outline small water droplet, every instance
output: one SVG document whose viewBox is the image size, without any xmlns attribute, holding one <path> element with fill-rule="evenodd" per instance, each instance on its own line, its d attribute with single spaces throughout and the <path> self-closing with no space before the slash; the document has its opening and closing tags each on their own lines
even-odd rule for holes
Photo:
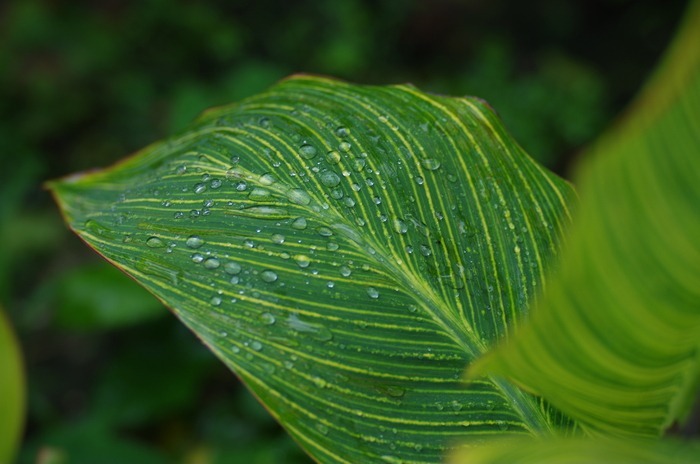
<svg viewBox="0 0 700 464">
<path fill-rule="evenodd" d="M 221 297 L 217 296 L 215 296 L 211 298 L 210 303 L 211 304 L 215 306 L 220 306 L 222 302 L 222 301 Z"/>
<path fill-rule="evenodd" d="M 194 186 L 194 191 L 196 194 L 200 194 L 206 191 L 207 187 L 206 184 L 202 183 L 199 183 Z"/>
<path fill-rule="evenodd" d="M 349 277 L 350 276 L 352 272 L 350 268 L 348 266 L 342 265 L 339 270 L 341 275 L 345 277 Z"/>
<path fill-rule="evenodd" d="M 396 218 L 395 220 L 394 218 L 393 224 L 394 230 L 398 233 L 403 234 L 407 233 L 408 229 L 408 227 L 406 223 L 400 219 Z"/>
<path fill-rule="evenodd" d="M 319 227 L 315 230 L 319 233 L 318 234 L 324 237 L 328 237 L 333 235 L 333 231 L 329 228 L 324 226 L 320 227 Z"/>
<path fill-rule="evenodd" d="M 186 244 L 189 248 L 196 249 L 200 247 L 204 244 L 204 240 L 199 237 L 200 236 L 192 235 L 186 240 Z"/>
<path fill-rule="evenodd" d="M 324 435 L 327 435 L 328 431 L 329 430 L 327 426 L 321 423 L 317 423 L 315 426 L 315 427 L 319 432 L 320 433 Z"/>
<path fill-rule="evenodd" d="M 423 185 L 424 181 L 423 177 L 419 176 L 417 176 L 413 179 L 415 180 L 417 184 L 422 185 Z"/>
<path fill-rule="evenodd" d="M 278 275 L 273 271 L 269 270 L 265 270 L 261 272 L 260 276 L 263 281 L 268 283 L 272 283 L 278 280 Z"/>
<path fill-rule="evenodd" d="M 308 144 L 303 144 L 299 149 L 299 153 L 302 158 L 307 159 L 311 159 L 315 157 L 317 153 L 317 149 L 312 145 Z"/>
<path fill-rule="evenodd" d="M 164 247 L 166 246 L 165 242 L 160 239 L 160 238 L 154 236 L 150 237 L 146 240 L 146 245 L 151 248 L 159 248 Z"/>
<path fill-rule="evenodd" d="M 301 268 L 305 268 L 309 266 L 310 264 L 310 259 L 308 256 L 299 254 L 294 256 L 294 259 Z"/>
<path fill-rule="evenodd" d="M 427 257 L 431 255 L 432 254 L 432 250 L 426 245 L 422 244 L 421 246 L 420 244 L 420 251 L 423 256 Z"/>
<path fill-rule="evenodd" d="M 389 455 L 383 455 L 380 457 L 382 461 L 386 462 L 390 464 L 404 464 L 403 460 L 395 456 Z"/>
<path fill-rule="evenodd" d="M 229 274 L 232 275 L 236 275 L 240 273 L 242 269 L 241 265 L 235 262 L 232 261 L 228 262 L 224 265 L 224 271 Z"/>
<path fill-rule="evenodd" d="M 261 351 L 263 347 L 262 343 L 256 340 L 250 343 L 251 348 L 256 351 Z"/>
<path fill-rule="evenodd" d="M 405 394 L 405 390 L 403 387 L 392 385 L 388 385 L 385 389 L 388 395 L 394 397 L 399 398 L 404 396 Z"/>
<path fill-rule="evenodd" d="M 432 171 L 434 171 L 440 168 L 441 164 L 439 161 L 433 158 L 429 158 L 421 160 L 421 165 L 426 169 Z"/>
<path fill-rule="evenodd" d="M 313 379 L 314 384 L 319 388 L 323 388 L 327 386 L 327 382 L 325 379 L 316 376 Z"/>
<path fill-rule="evenodd" d="M 341 138 L 345 138 L 349 136 L 349 132 L 347 128 L 343 126 L 339 126 L 335 131 L 336 136 L 337 136 Z"/>
<path fill-rule="evenodd" d="M 198 264 L 204 261 L 204 257 L 202 254 L 198 253 L 195 253 L 191 255 L 191 258 L 194 263 Z"/>
<path fill-rule="evenodd" d="M 272 239 L 273 243 L 279 244 L 283 244 L 285 240 L 285 239 L 284 235 L 278 233 L 271 235 L 271 241 Z"/>
<path fill-rule="evenodd" d="M 268 312 L 263 312 L 259 317 L 259 319 L 263 324 L 268 325 L 273 325 L 276 321 L 276 319 L 274 315 Z"/>
<path fill-rule="evenodd" d="M 375 299 L 379 298 L 379 294 L 378 290 L 373 287 L 368 287 L 367 290 L 366 290 L 369 297 Z"/>
<path fill-rule="evenodd" d="M 299 230 L 303 230 L 307 228 L 307 221 L 304 217 L 299 217 L 294 220 L 291 224 L 292 228 Z"/>
<path fill-rule="evenodd" d="M 203 266 L 207 269 L 214 270 L 212 269 L 217 269 L 220 265 L 220 261 L 216 258 L 210 257 L 211 258 L 207 258 L 203 263 Z"/>
<path fill-rule="evenodd" d="M 219 179 L 212 179 L 210 183 L 210 188 L 213 189 L 217 189 L 221 187 L 222 183 L 223 182 Z"/>
<path fill-rule="evenodd" d="M 330 164 L 336 164 L 340 162 L 342 158 L 341 157 L 340 153 L 334 150 L 329 152 L 326 155 L 327 162 Z"/>
<path fill-rule="evenodd" d="M 348 207 L 354 207 L 356 203 L 354 199 L 350 197 L 345 197 L 343 201 L 344 204 Z"/>
<path fill-rule="evenodd" d="M 353 161 L 353 169 L 357 172 L 361 172 L 364 168 L 366 164 L 365 160 L 360 158 Z"/>
</svg>

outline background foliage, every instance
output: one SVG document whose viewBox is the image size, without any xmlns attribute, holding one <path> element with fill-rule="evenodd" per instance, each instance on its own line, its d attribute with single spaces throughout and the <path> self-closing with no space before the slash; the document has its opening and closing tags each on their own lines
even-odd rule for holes
<svg viewBox="0 0 700 464">
<path fill-rule="evenodd" d="M 472 94 L 487 99 L 499 112 L 518 141 L 535 157 L 562 173 L 574 152 L 603 128 L 636 91 L 666 45 L 682 13 L 684 2 L 623 1 L 567 2 L 446 1 L 427 2 L 340 0 L 332 2 L 277 2 L 272 0 L 227 2 L 63 2 L 27 0 L 0 5 L 0 263 L 0 300 L 18 333 L 28 368 L 29 418 L 20 462 L 34 462 L 37 452 L 74 462 L 90 462 L 106 456 L 117 462 L 231 462 L 232 455 L 247 462 L 274 462 L 284 455 L 286 463 L 306 459 L 270 418 L 185 328 L 133 283 L 110 268 L 66 231 L 47 194 L 38 187 L 46 179 L 109 163 L 182 127 L 206 107 L 227 103 L 260 91 L 285 75 L 299 71 L 323 73 L 362 83 L 383 84 L 409 81 L 428 91 L 453 94 Z"/>
</svg>

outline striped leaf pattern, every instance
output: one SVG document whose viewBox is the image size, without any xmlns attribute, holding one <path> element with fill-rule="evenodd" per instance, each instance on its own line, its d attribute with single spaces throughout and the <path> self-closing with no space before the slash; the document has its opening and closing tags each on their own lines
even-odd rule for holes
<svg viewBox="0 0 700 464">
<path fill-rule="evenodd" d="M 656 75 L 632 108 L 632 114 L 597 143 L 577 175 L 581 202 L 559 269 L 548 286 L 548 291 L 537 305 L 530 323 L 506 346 L 472 366 L 472 374 L 488 371 L 511 377 L 531 391 L 537 392 L 578 420 L 588 431 L 605 436 L 658 436 L 675 422 L 682 422 L 697 399 L 700 386 L 700 114 L 700 4 L 697 0 L 687 15 L 685 25 Z"/>
<path fill-rule="evenodd" d="M 483 446 L 465 448 L 455 453 L 448 462 L 454 464 L 579 464 L 602 463 L 627 464 L 696 464 L 700 455 L 700 443 L 675 439 L 649 440 L 610 440 L 585 438 L 563 438 L 540 440 L 514 438 L 512 439 L 496 440 Z"/>
<path fill-rule="evenodd" d="M 557 249 L 557 240 L 568 223 L 572 189 L 567 183 L 541 168 L 514 143 L 490 108 L 478 99 L 431 96 L 410 86 L 364 87 L 312 76 L 295 76 L 241 103 L 208 111 L 184 133 L 149 147 L 110 169 L 68 178 L 51 185 L 68 223 L 89 245 L 156 295 L 225 362 L 313 458 L 321 462 L 435 462 L 459 440 L 505 433 L 544 435 L 570 423 L 546 404 L 501 380 L 482 380 L 465 387 L 461 380 L 464 367 L 517 325 L 531 297 L 542 288 L 546 269 Z"/>
</svg>

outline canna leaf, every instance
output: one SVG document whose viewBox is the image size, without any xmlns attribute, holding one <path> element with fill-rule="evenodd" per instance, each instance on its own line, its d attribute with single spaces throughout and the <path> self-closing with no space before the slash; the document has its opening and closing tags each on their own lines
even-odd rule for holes
<svg viewBox="0 0 700 464">
<path fill-rule="evenodd" d="M 577 175 L 581 202 L 559 268 L 533 313 L 533 319 L 510 342 L 471 366 L 471 376 L 485 372 L 507 376 L 531 391 L 542 395 L 580 422 L 590 432 L 603 435 L 658 436 L 673 423 L 685 419 L 700 388 L 700 244 L 700 84 L 700 2 L 695 1 L 687 15 L 684 26 L 655 77 L 640 96 L 627 118 L 592 147 Z"/>
<path fill-rule="evenodd" d="M 463 367 L 514 328 L 527 310 L 528 299 L 542 287 L 544 273 L 557 248 L 557 239 L 568 222 L 572 187 L 536 164 L 513 142 L 489 107 L 477 99 L 429 96 L 411 86 L 365 87 L 312 76 L 296 76 L 236 105 L 210 110 L 182 134 L 153 145 L 111 169 L 70 177 L 51 185 L 69 226 L 93 248 L 156 295 L 226 363 L 312 457 L 321 462 L 436 461 L 459 439 L 505 433 L 543 435 L 570 425 L 568 420 L 541 401 L 500 380 L 483 380 L 466 387 L 461 382 Z"/>
<path fill-rule="evenodd" d="M 700 454 L 700 442 L 684 442 L 676 439 L 615 441 L 578 438 L 560 439 L 547 440 L 515 439 L 497 440 L 479 447 L 465 447 L 454 454 L 449 461 L 452 464 L 572 464 L 609 463 L 622 464 L 690 464 L 697 463 L 697 459 Z"/>
</svg>

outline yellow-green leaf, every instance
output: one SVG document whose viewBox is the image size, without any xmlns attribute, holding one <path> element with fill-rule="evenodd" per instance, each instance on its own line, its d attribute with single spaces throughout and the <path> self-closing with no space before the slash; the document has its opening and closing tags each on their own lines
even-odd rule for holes
<svg viewBox="0 0 700 464">
<path fill-rule="evenodd" d="M 700 383 L 700 52 L 700 1 L 692 4 L 684 26 L 657 74 L 641 95 L 625 119 L 591 148 L 577 176 L 581 202 L 561 261 L 543 298 L 536 306 L 530 323 L 505 346 L 472 366 L 472 375 L 483 372 L 505 375 L 544 397 L 578 420 L 589 431 L 605 435 L 659 436 L 672 422 L 683 420 L 697 396 Z"/>
<path fill-rule="evenodd" d="M 700 442 L 684 442 L 678 439 L 617 441 L 598 439 L 569 438 L 563 439 L 534 440 L 530 439 L 513 439 L 497 440 L 478 447 L 465 447 L 454 454 L 450 460 L 450 464 L 588 464 L 594 463 L 603 464 L 696 464 L 700 455 Z"/>
<path fill-rule="evenodd" d="M 557 238 L 569 220 L 570 186 L 535 163 L 513 142 L 489 107 L 477 99 L 430 96 L 410 86 L 365 87 L 317 77 L 296 76 L 238 104 L 209 111 L 184 133 L 154 145 L 110 169 L 67 178 L 51 185 L 68 223 L 88 244 L 155 294 L 223 360 L 240 378 L 310 455 L 321 462 L 437 461 L 458 439 L 510 433 L 546 434 L 569 423 L 547 405 L 502 381 L 484 380 L 465 387 L 460 378 L 465 365 L 488 349 L 493 341 L 508 334 L 526 311 L 528 300 L 541 288 L 546 267 L 557 248 Z"/>
<path fill-rule="evenodd" d="M 18 342 L 4 313 L 0 307 L 0 462 L 11 462 L 18 448 L 24 423 L 25 405 L 25 384 L 21 353 Z"/>
</svg>

